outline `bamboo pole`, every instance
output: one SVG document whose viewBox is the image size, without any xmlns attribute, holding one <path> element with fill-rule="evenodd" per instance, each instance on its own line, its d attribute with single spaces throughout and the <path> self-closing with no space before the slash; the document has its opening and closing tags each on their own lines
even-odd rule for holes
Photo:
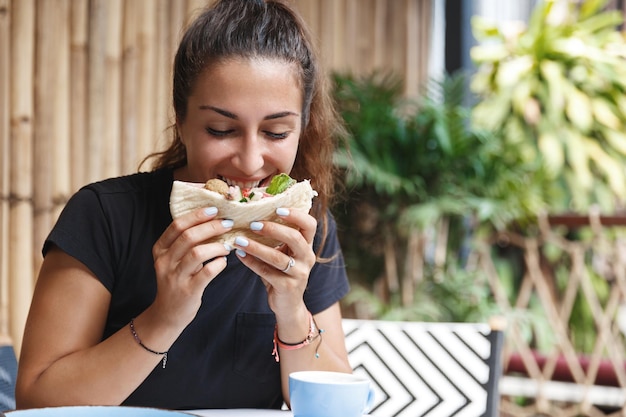
<svg viewBox="0 0 626 417">
<path fill-rule="evenodd" d="M 365 71 L 370 72 L 376 69 L 374 59 L 375 55 L 376 37 L 376 29 L 375 27 L 377 18 L 376 15 L 377 10 L 375 0 L 366 0 L 366 3 L 361 3 L 359 12 L 360 16 L 360 21 L 359 32 L 354 40 L 355 44 L 353 48 L 357 53 L 356 58 L 351 62 L 359 68 L 363 68 Z"/>
<path fill-rule="evenodd" d="M 51 110 L 54 127 L 53 135 L 54 141 L 51 154 L 53 158 L 51 175 L 53 179 L 52 189 L 51 214 L 49 218 L 50 222 L 47 229 L 39 231 L 39 238 L 35 240 L 35 252 L 38 253 L 53 223 L 57 218 L 68 199 L 71 191 L 71 173 L 70 166 L 71 162 L 70 111 L 70 24 L 70 0 L 56 0 L 51 2 L 54 12 L 49 18 L 54 18 L 53 27 L 56 47 L 52 48 L 55 65 L 53 89 L 48 99 L 53 105 Z M 35 183 L 35 189 L 39 186 Z"/>
<path fill-rule="evenodd" d="M 386 7 L 391 8 L 392 20 L 394 23 L 390 28 L 389 33 L 386 39 L 387 45 L 393 45 L 386 54 L 386 59 L 387 63 L 386 68 L 395 70 L 404 77 L 406 74 L 406 58 L 404 54 L 407 40 L 406 32 L 407 16 L 407 7 L 405 2 L 410 0 L 398 1 L 388 2 Z M 411 44 L 415 41 L 412 39 Z"/>
<path fill-rule="evenodd" d="M 406 66 L 403 71 L 405 75 L 405 94 L 408 96 L 417 96 L 418 92 L 421 75 L 420 59 L 421 45 L 419 42 L 420 30 L 420 23 L 424 23 L 424 18 L 420 19 L 418 3 L 421 0 L 407 0 L 407 8 L 406 15 L 407 25 L 405 46 Z"/>
<path fill-rule="evenodd" d="M 36 5 L 39 16 L 36 27 L 35 110 L 34 161 L 35 165 L 33 189 L 34 193 L 34 222 L 33 259 L 37 271 L 41 262 L 39 251 L 69 190 L 69 116 L 69 32 L 67 28 L 69 19 L 69 6 L 67 0 L 37 0 Z"/>
<path fill-rule="evenodd" d="M 156 49 L 157 53 L 156 57 L 155 76 L 155 92 L 156 96 L 155 105 L 155 135 L 153 148 L 161 150 L 166 146 L 166 142 L 169 138 L 167 129 L 174 119 L 170 101 L 172 84 L 171 79 L 171 68 L 175 51 L 172 47 L 172 34 L 169 29 L 169 21 L 172 17 L 168 3 L 170 0 L 158 0 L 157 7 L 157 33 L 156 42 L 158 46 Z M 182 21 L 176 23 L 182 24 Z"/>
<path fill-rule="evenodd" d="M 138 23 L 141 12 L 139 9 L 140 3 L 133 0 L 124 2 L 124 16 L 122 44 L 123 55 L 122 68 L 122 93 L 121 108 L 122 114 L 121 127 L 122 125 L 121 134 L 122 139 L 121 148 L 121 157 L 122 171 L 126 173 L 131 171 L 135 162 L 138 158 L 137 143 L 137 89 L 138 75 L 137 71 L 138 59 L 137 41 L 138 35 Z"/>
<path fill-rule="evenodd" d="M 332 1 L 332 7 L 331 11 L 332 15 L 332 19 L 329 19 L 332 24 L 330 31 L 333 34 L 332 39 L 333 44 L 332 51 L 333 51 L 332 58 L 335 68 L 344 72 L 348 67 L 348 63 L 346 60 L 346 43 L 345 30 L 343 26 L 346 19 L 345 0 L 341 1 Z M 354 42 L 358 40 L 351 40 Z"/>
<path fill-rule="evenodd" d="M 106 4 L 105 43 L 105 60 L 104 77 L 106 81 L 106 88 L 103 95 L 104 101 L 103 105 L 104 109 L 103 154 L 102 178 L 106 178 L 121 175 L 121 157 L 120 152 L 121 148 L 120 121 L 121 71 L 121 59 L 122 5 L 121 0 L 107 0 Z"/>
<path fill-rule="evenodd" d="M 71 151 L 71 188 L 74 192 L 83 185 L 87 178 L 85 161 L 86 157 L 87 117 L 87 50 L 88 36 L 87 32 L 88 22 L 89 0 L 73 0 L 71 4 L 71 64 L 70 68 L 72 81 L 70 85 L 71 99 L 70 103 L 71 125 L 70 129 Z"/>
<path fill-rule="evenodd" d="M 7 336 L 9 332 L 9 266 L 9 192 L 10 147 L 9 138 L 9 100 L 10 84 L 9 75 L 10 49 L 10 37 L 9 0 L 0 0 L 0 91 L 8 92 L 0 95 L 0 215 L 0 336 Z"/>
<path fill-rule="evenodd" d="M 102 159 L 105 125 L 106 121 L 104 117 L 105 111 L 105 98 L 106 76 L 105 66 L 106 46 L 105 36 L 106 30 L 106 6 L 107 0 L 91 0 L 89 4 L 88 42 L 88 88 L 87 92 L 88 106 L 86 149 L 86 154 L 84 158 L 86 162 L 86 182 L 92 182 L 103 178 L 103 163 Z"/>
<path fill-rule="evenodd" d="M 168 48 L 170 52 L 170 60 L 167 64 L 171 72 L 172 65 L 174 56 L 176 52 L 179 42 L 182 37 L 185 28 L 187 24 L 187 6 L 184 2 L 176 1 L 169 1 L 169 14 L 168 23 L 169 21 L 168 29 L 169 35 L 168 44 Z"/>
<path fill-rule="evenodd" d="M 345 72 L 353 65 L 359 65 L 358 61 L 360 57 L 360 52 L 359 50 L 361 42 L 361 34 L 359 30 L 363 19 L 363 14 L 359 6 L 362 5 L 360 0 L 344 0 L 345 6 L 345 19 L 341 28 L 339 28 L 344 34 L 345 44 L 341 46 L 345 53 L 345 61 L 346 65 L 339 69 L 341 72 Z"/>
<path fill-rule="evenodd" d="M 314 38 L 317 47 L 321 49 L 320 38 L 321 29 L 320 28 L 320 5 L 318 0 L 298 0 L 291 3 L 299 12 L 303 19 L 307 24 Z"/>
<path fill-rule="evenodd" d="M 338 39 L 334 30 L 336 26 L 335 21 L 336 17 L 334 13 L 334 8 L 337 2 L 334 0 L 320 0 L 320 12 L 322 16 L 329 16 L 325 19 L 321 19 L 319 30 L 321 58 L 325 67 L 326 68 L 340 70 L 337 65 L 335 58 L 335 50 L 336 42 Z"/>
<path fill-rule="evenodd" d="M 57 44 L 56 34 L 54 28 L 55 8 L 51 1 L 45 0 L 36 0 L 36 14 L 37 12 L 35 31 L 35 73 L 34 104 L 35 108 L 33 154 L 33 188 L 34 220 L 33 239 L 31 252 L 35 271 L 40 264 L 40 260 L 37 254 L 37 242 L 39 242 L 44 231 L 49 229 L 53 197 L 53 159 L 50 155 L 54 150 L 56 136 L 55 132 L 54 107 L 56 103 L 55 96 L 51 88 L 56 88 L 56 68 L 55 51 Z"/>
<path fill-rule="evenodd" d="M 375 18 L 374 25 L 373 58 L 373 64 L 374 68 L 381 68 L 385 66 L 386 62 L 386 56 L 385 52 L 387 48 L 386 45 L 387 21 L 387 14 L 389 11 L 386 0 L 375 0 L 374 8 L 375 10 L 374 14 Z"/>
<path fill-rule="evenodd" d="M 33 181 L 33 129 L 34 107 L 33 99 L 34 81 L 33 75 L 35 51 L 35 0 L 12 1 L 11 20 L 11 37 L 10 83 L 12 87 L 10 96 L 11 148 L 10 192 L 13 197 L 10 208 L 9 235 L 11 250 L 9 262 L 10 292 L 10 332 L 14 342 L 16 352 L 20 352 L 22 334 L 33 289 L 34 276 L 33 259 L 33 207 L 32 203 Z"/>
<path fill-rule="evenodd" d="M 142 16 L 141 23 L 139 28 L 138 43 L 137 106 L 137 134 L 138 154 L 139 158 L 134 163 L 135 168 L 143 158 L 154 149 L 155 135 L 155 108 L 154 104 L 155 100 L 155 85 L 156 79 L 154 70 L 156 63 L 156 48 L 160 47 L 156 43 L 155 29 L 156 23 L 156 12 L 152 0 L 145 0 L 141 2 Z"/>
</svg>

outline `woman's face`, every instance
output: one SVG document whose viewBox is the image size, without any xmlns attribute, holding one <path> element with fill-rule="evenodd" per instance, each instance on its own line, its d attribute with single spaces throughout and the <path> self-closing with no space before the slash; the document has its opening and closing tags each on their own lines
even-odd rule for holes
<svg viewBox="0 0 626 417">
<path fill-rule="evenodd" d="M 194 182 L 204 182 L 212 178 L 220 178 L 231 184 L 246 187 L 267 185 L 272 176 L 282 172 L 289 173 L 295 161 L 301 129 L 302 94 L 293 65 L 281 61 L 262 59 L 237 59 L 222 62 L 211 66 L 200 75 L 188 100 L 186 119 L 177 122 L 181 139 L 186 148 L 187 165 L 174 173 L 177 179 Z"/>
</svg>

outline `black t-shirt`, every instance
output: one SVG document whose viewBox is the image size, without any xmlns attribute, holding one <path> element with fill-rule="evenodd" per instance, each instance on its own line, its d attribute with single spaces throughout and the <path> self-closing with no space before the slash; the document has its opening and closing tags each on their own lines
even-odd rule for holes
<svg viewBox="0 0 626 417">
<path fill-rule="evenodd" d="M 139 387 L 125 400 L 124 405 L 145 406 L 176 409 L 222 408 L 279 408 L 282 404 L 279 365 L 272 355 L 275 318 L 267 303 L 267 292 L 259 277 L 247 268 L 231 253 L 228 257 L 228 267 L 206 287 L 198 314 L 170 348 L 165 369 L 159 364 Z M 153 265 L 152 246 L 171 222 L 169 199 L 173 178 L 171 170 L 156 170 L 103 181 L 85 186 L 71 198 L 44 244 L 43 255 L 53 244 L 88 267 L 111 293 L 112 297 L 103 340 L 126 325 L 153 302 L 156 292 L 156 279 Z M 330 216 L 328 237 L 322 257 L 337 255 L 330 263 L 317 263 L 312 270 L 303 299 L 313 315 L 324 310 L 342 298 L 348 292 L 349 287 L 336 233 L 336 224 Z M 317 237 L 313 248 L 318 247 Z"/>
</svg>

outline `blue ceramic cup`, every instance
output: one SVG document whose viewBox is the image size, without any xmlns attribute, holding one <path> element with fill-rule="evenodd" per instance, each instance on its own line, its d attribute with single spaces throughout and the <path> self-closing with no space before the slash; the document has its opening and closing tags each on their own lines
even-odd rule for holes
<svg viewBox="0 0 626 417">
<path fill-rule="evenodd" d="M 374 402 L 374 391 L 368 379 L 362 376 L 344 373 L 325 371 L 301 371 L 289 374 L 290 406 L 295 417 L 361 417 L 368 412 Z"/>
</svg>

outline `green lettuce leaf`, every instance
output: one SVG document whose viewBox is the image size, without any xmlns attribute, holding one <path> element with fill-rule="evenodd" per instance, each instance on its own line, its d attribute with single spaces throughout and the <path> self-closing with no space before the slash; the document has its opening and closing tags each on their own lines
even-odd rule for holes
<svg viewBox="0 0 626 417">
<path fill-rule="evenodd" d="M 290 176 L 282 172 L 281 174 L 274 176 L 266 190 L 266 193 L 273 195 L 276 195 L 281 193 L 288 189 L 291 186 L 297 182 L 296 180 L 291 178 Z"/>
</svg>

